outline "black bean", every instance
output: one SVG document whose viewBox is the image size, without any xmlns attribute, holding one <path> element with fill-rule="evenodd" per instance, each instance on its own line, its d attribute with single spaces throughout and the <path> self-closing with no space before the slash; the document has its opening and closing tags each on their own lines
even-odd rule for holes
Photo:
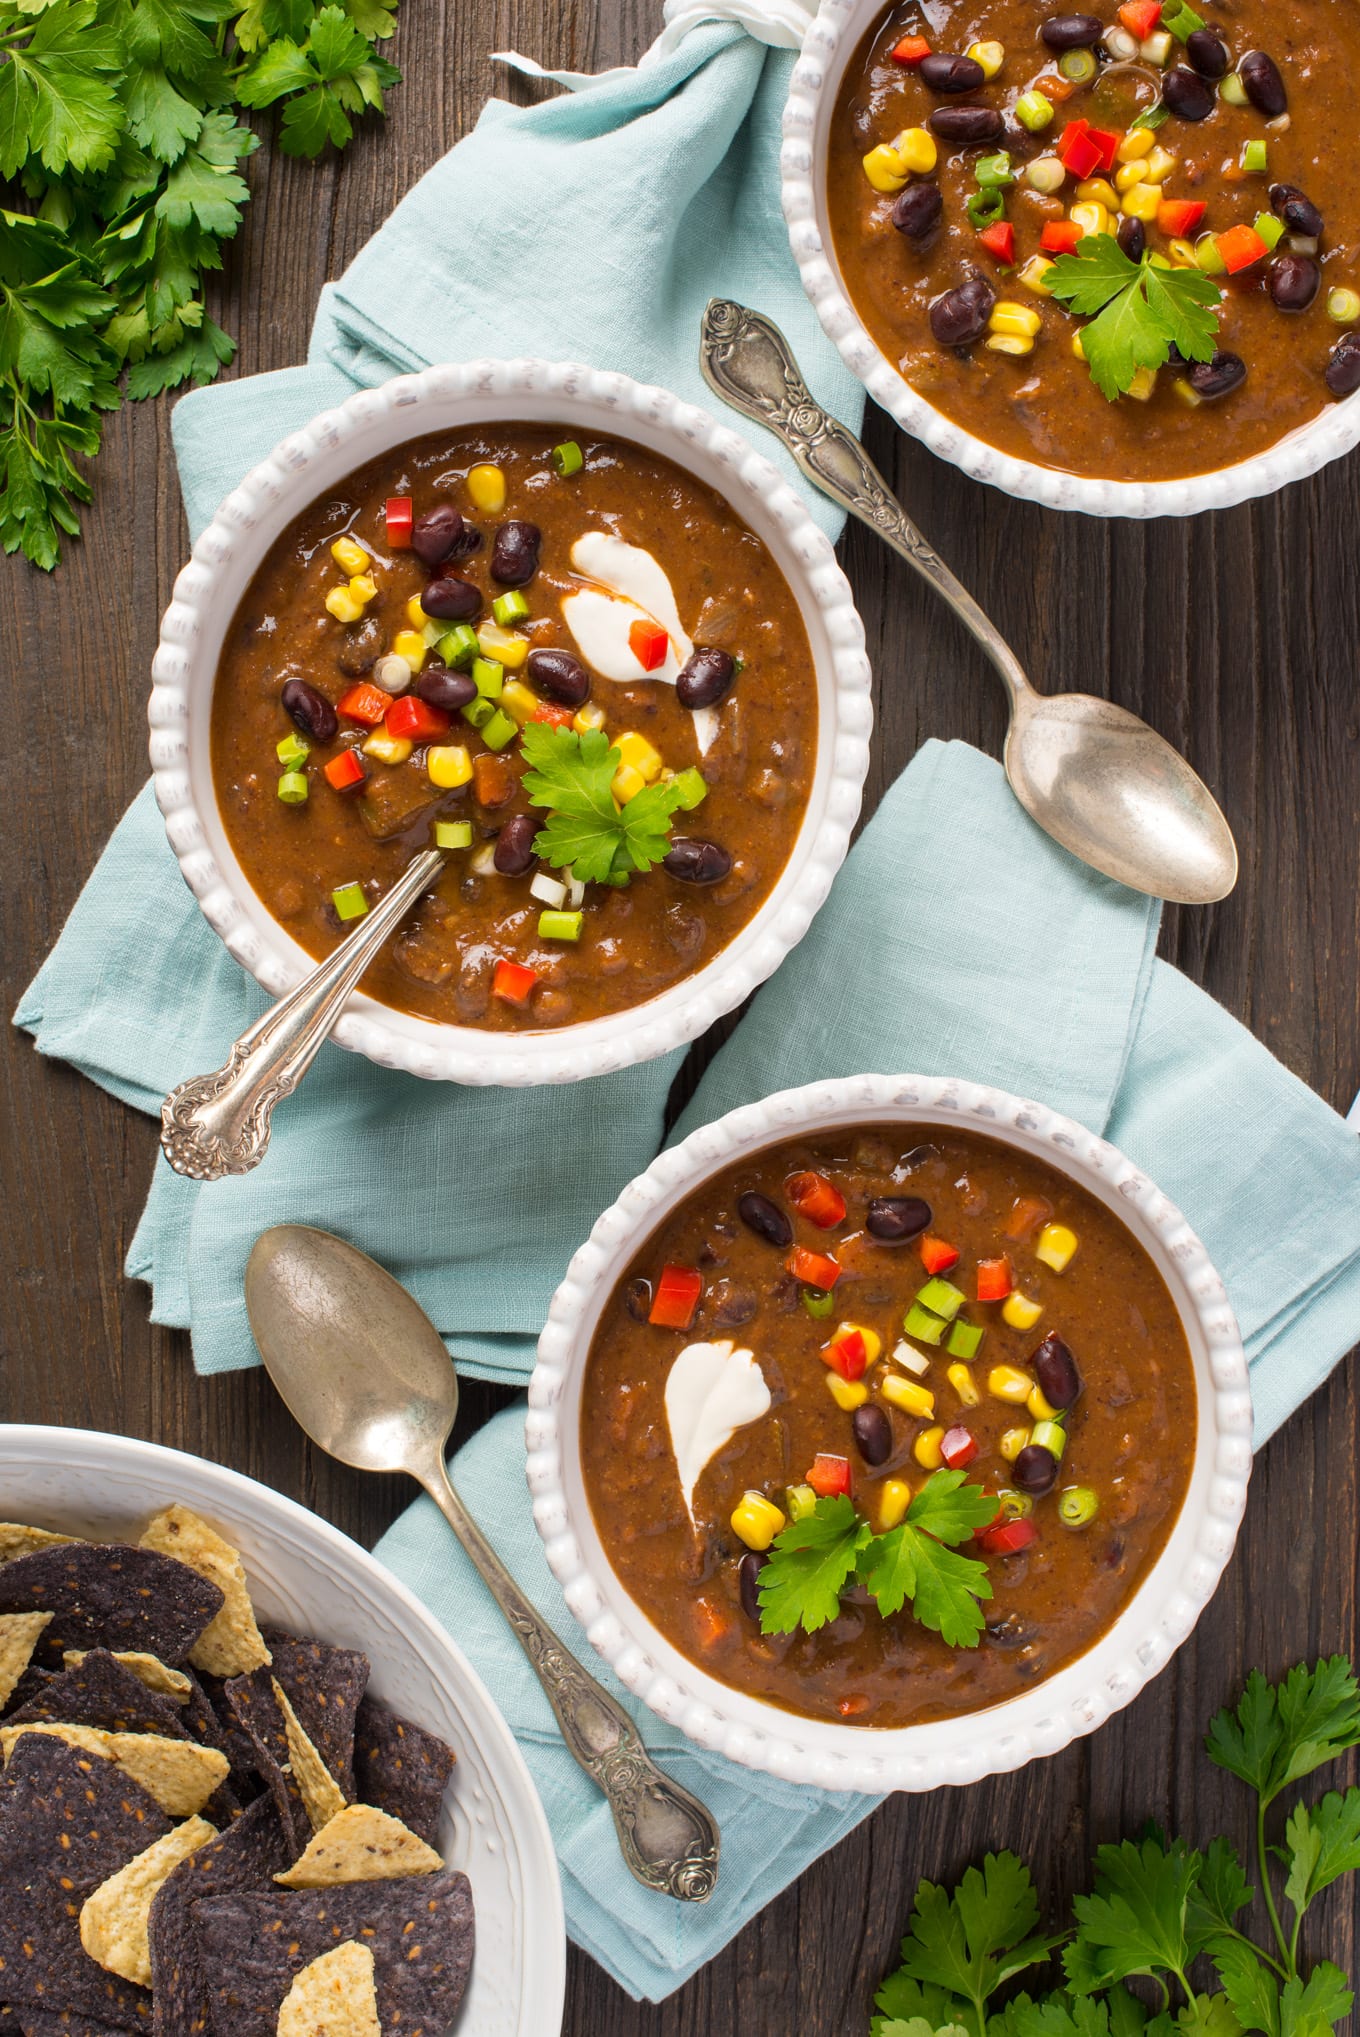
<svg viewBox="0 0 1360 2037">
<path fill-rule="evenodd" d="M 536 525 L 521 519 L 510 519 L 500 525 L 495 536 L 490 570 L 493 578 L 500 584 L 510 587 L 520 587 L 530 583 L 538 569 L 541 533 Z"/>
<path fill-rule="evenodd" d="M 1045 1397 L 1053 1408 L 1064 1410 L 1073 1406 L 1083 1390 L 1079 1368 L 1071 1350 L 1056 1332 L 1050 1332 L 1031 1355 L 1030 1364 Z"/>
<path fill-rule="evenodd" d="M 524 814 L 514 816 L 505 823 L 496 839 L 494 854 L 494 864 L 497 871 L 503 874 L 516 876 L 526 874 L 536 861 L 534 843 L 540 828 L 540 820 L 534 816 Z"/>
<path fill-rule="evenodd" d="M 1012 1477 L 1017 1488 L 1032 1495 L 1043 1495 L 1052 1488 L 1058 1473 L 1058 1463 L 1052 1452 L 1040 1445 L 1028 1444 L 1020 1451 L 1012 1466 Z"/>
<path fill-rule="evenodd" d="M 679 704 L 690 711 L 714 705 L 723 698 L 730 688 L 736 675 L 736 661 L 730 654 L 719 648 L 695 648 L 679 673 L 676 683 L 676 696 Z"/>
<path fill-rule="evenodd" d="M 1029 1645 L 1033 1638 L 1033 1628 L 1012 1612 L 1001 1619 L 987 1622 L 984 1631 L 984 1638 L 988 1644 L 1003 1650 L 1015 1649 Z"/>
<path fill-rule="evenodd" d="M 384 634 L 375 618 L 365 617 L 347 628 L 337 655 L 338 668 L 347 676 L 357 678 L 369 673 L 383 649 Z"/>
<path fill-rule="evenodd" d="M 748 1228 L 770 1245 L 780 1249 L 786 1248 L 792 1241 L 793 1233 L 791 1221 L 785 1212 L 769 1198 L 760 1192 L 752 1190 L 742 1194 L 737 1203 L 737 1214 Z"/>
<path fill-rule="evenodd" d="M 625 1305 L 631 1317 L 638 1322 L 646 1322 L 649 1317 L 653 1299 L 651 1282 L 643 1277 L 638 1277 L 629 1283 L 624 1295 Z"/>
<path fill-rule="evenodd" d="M 1341 336 L 1333 347 L 1325 372 L 1326 383 L 1332 394 L 1338 397 L 1348 396 L 1360 387 L 1360 332 L 1348 331 Z"/>
<path fill-rule="evenodd" d="M 1238 73 L 1251 103 L 1267 118 L 1275 118 L 1284 113 L 1288 103 L 1286 90 L 1280 73 L 1273 59 L 1265 51 L 1253 50 L 1244 55 L 1238 67 Z"/>
<path fill-rule="evenodd" d="M 1269 195 L 1272 209 L 1295 234 L 1318 239 L 1324 231 L 1324 217 L 1300 189 L 1289 184 L 1277 183 L 1270 186 Z"/>
<path fill-rule="evenodd" d="M 1246 379 L 1246 365 L 1240 357 L 1228 351 L 1217 351 L 1209 362 L 1198 362 L 1190 369 L 1188 381 L 1202 398 L 1215 398 L 1236 390 Z"/>
<path fill-rule="evenodd" d="M 943 208 L 942 194 L 937 183 L 917 182 L 909 185 L 897 195 L 891 211 L 892 224 L 906 239 L 919 241 L 931 234 L 939 223 Z"/>
<path fill-rule="evenodd" d="M 1209 85 L 1192 70 L 1178 66 L 1165 74 L 1162 85 L 1162 101 L 1170 111 L 1184 121 L 1195 123 L 1205 120 L 1214 110 L 1215 96 Z"/>
<path fill-rule="evenodd" d="M 1228 50 L 1217 34 L 1212 29 L 1203 28 L 1192 31 L 1186 39 L 1185 52 L 1196 72 L 1202 77 L 1212 82 L 1222 78 L 1227 72 L 1230 60 Z"/>
<path fill-rule="evenodd" d="M 1040 33 L 1045 46 L 1056 53 L 1074 49 L 1094 46 L 1104 33 L 1104 25 L 1097 17 L 1087 14 L 1067 14 L 1051 18 L 1041 26 Z"/>
<path fill-rule="evenodd" d="M 920 78 L 931 91 L 941 94 L 958 94 L 980 89 L 986 81 L 986 74 L 981 64 L 971 57 L 958 54 L 931 53 L 925 56 L 917 67 Z"/>
<path fill-rule="evenodd" d="M 739 1592 L 742 1609 L 752 1621 L 759 1623 L 760 1617 L 759 1580 L 760 1574 L 768 1559 L 765 1554 L 749 1550 L 741 1559 L 738 1568 Z"/>
<path fill-rule="evenodd" d="M 439 620 L 468 621 L 477 616 L 482 606 L 482 594 L 474 584 L 455 576 L 443 576 L 430 581 L 420 598 L 422 606 L 428 615 Z"/>
<path fill-rule="evenodd" d="M 280 696 L 282 706 L 300 730 L 320 743 L 334 740 L 338 727 L 338 719 L 335 709 L 315 687 L 302 678 L 292 678 L 285 683 Z"/>
<path fill-rule="evenodd" d="M 417 677 L 414 687 L 417 697 L 432 706 L 454 714 L 476 697 L 477 688 L 469 675 L 440 665 L 427 665 Z"/>
<path fill-rule="evenodd" d="M 983 276 L 973 275 L 963 283 L 932 300 L 928 314 L 933 335 L 941 345 L 951 347 L 969 345 L 979 339 L 986 328 L 995 300 L 995 291 Z"/>
<path fill-rule="evenodd" d="M 1136 263 L 1141 261 L 1146 245 L 1146 236 L 1143 221 L 1128 215 L 1121 217 L 1117 228 L 1116 237 L 1118 246 L 1129 260 Z"/>
<path fill-rule="evenodd" d="M 713 1328 L 737 1327 L 753 1319 L 759 1311 L 759 1297 L 755 1289 L 747 1283 L 723 1277 L 710 1288 L 706 1300 L 709 1315 Z"/>
<path fill-rule="evenodd" d="M 873 1237 L 881 1242 L 896 1243 L 910 1241 L 926 1230 L 932 1219 L 932 1208 L 923 1198 L 891 1196 L 876 1198 L 868 1205 L 866 1228 Z"/>
<path fill-rule="evenodd" d="M 939 1157 L 938 1149 L 928 1143 L 922 1143 L 912 1148 L 899 1160 L 896 1172 L 898 1178 L 904 1173 L 909 1173 Z"/>
<path fill-rule="evenodd" d="M 1277 255 L 1271 264 L 1268 274 L 1268 286 L 1272 300 L 1279 310 L 1296 313 L 1306 310 L 1315 299 L 1321 280 L 1319 265 L 1308 256 L 1291 253 Z"/>
<path fill-rule="evenodd" d="M 876 1468 L 886 1462 L 893 1450 L 893 1436 L 891 1423 L 884 1409 L 875 1403 L 866 1403 L 855 1410 L 852 1417 L 852 1430 L 856 1446 L 866 1464 Z"/>
<path fill-rule="evenodd" d="M 1005 126 L 1000 112 L 985 106 L 938 107 L 930 115 L 927 124 L 934 135 L 944 141 L 964 146 L 986 143 L 1000 138 Z"/>
<path fill-rule="evenodd" d="M 432 569 L 449 560 L 469 556 L 481 544 L 481 533 L 473 526 L 468 525 L 460 512 L 450 504 L 441 504 L 416 520 L 412 528 L 411 547 L 423 564 Z"/>
<path fill-rule="evenodd" d="M 675 878 L 696 885 L 714 884 L 727 876 L 732 867 L 732 855 L 718 844 L 701 838 L 678 838 L 673 840 L 670 850 L 663 860 L 662 867 Z"/>
<path fill-rule="evenodd" d="M 588 699 L 591 691 L 591 681 L 586 669 L 571 652 L 563 649 L 535 648 L 528 653 L 527 664 L 528 675 L 535 686 L 551 700 L 563 706 L 578 707 Z"/>
</svg>

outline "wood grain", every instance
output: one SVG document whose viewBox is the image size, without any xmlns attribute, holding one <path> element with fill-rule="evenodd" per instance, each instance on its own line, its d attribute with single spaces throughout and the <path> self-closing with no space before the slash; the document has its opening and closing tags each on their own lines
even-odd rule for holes
<svg viewBox="0 0 1360 2037">
<path fill-rule="evenodd" d="M 1162 951 L 1245 1021 L 1295 1072 L 1344 1109 L 1360 1080 L 1359 722 L 1355 658 L 1360 636 L 1360 463 L 1353 457 L 1272 501 L 1188 523 L 1102 524 L 1051 514 L 976 486 L 874 417 L 868 446 L 910 509 L 1044 682 L 1106 690 L 1183 747 L 1220 794 L 1244 852 L 1241 884 L 1220 908 L 1167 914 Z M 1009 1844 L 1028 1854 L 1055 1900 L 1079 1885 L 1089 1845 L 1155 1818 L 1195 1839 L 1243 1828 L 1241 1795 L 1198 1752 L 1205 1721 L 1254 1663 L 1272 1670 L 1318 1650 L 1354 1649 L 1358 1518 L 1356 1381 L 1344 1366 L 1260 1458 L 1247 1523 L 1229 1579 L 1174 1665 L 1125 1713 L 1056 1760 L 967 1792 L 893 1801 L 775 1903 L 707 1970 L 661 2007 L 635 2006 L 586 1959 L 573 1954 L 566 2031 L 579 2037 L 856 2037 L 895 1946 L 916 1877 L 951 1874 L 986 1848 Z M 349 1476 L 305 1447 L 257 1373 L 197 1381 L 184 1337 L 149 1324 L 147 1292 L 120 1273 L 154 1162 L 153 1127 L 7 1033 L 3 1173 L 10 1274 L 0 1325 L 0 1418 L 109 1428 L 181 1446 L 263 1478 L 371 1544 L 407 1498 L 403 1486 Z M 111 420 L 85 539 L 52 580 L 7 561 L 0 629 L 6 678 L 3 969 L 9 1009 L 47 950 L 111 828 L 146 776 L 144 716 L 151 648 L 184 542 L 164 404 L 138 406 Z M 344 266 L 410 183 L 467 129 L 489 92 L 529 90 L 502 80 L 485 53 L 506 47 L 580 69 L 633 60 L 652 34 L 655 10 L 640 0 L 406 0 L 393 55 L 406 74 L 386 126 L 369 127 L 339 161 L 295 165 L 264 150 L 248 165 L 254 200 L 217 289 L 214 313 L 239 339 L 238 373 L 302 359 L 317 290 Z M 879 711 L 871 800 L 929 735 L 962 736 L 995 753 L 1003 730 L 999 693 L 942 607 L 859 528 L 842 547 L 868 629 Z M 1335 1899 L 1324 1913 L 1329 1956 L 1351 1966 L 1358 1914 Z M 469 1429 L 504 1397 L 475 1386 L 464 1397 Z"/>
</svg>

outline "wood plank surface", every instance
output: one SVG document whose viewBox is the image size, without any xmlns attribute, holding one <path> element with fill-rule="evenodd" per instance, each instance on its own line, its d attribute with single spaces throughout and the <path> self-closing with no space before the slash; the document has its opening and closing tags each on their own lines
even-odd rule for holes
<svg viewBox="0 0 1360 2037">
<path fill-rule="evenodd" d="M 1106 691 L 1181 744 L 1220 795 L 1242 847 L 1243 877 L 1232 899 L 1212 911 L 1168 911 L 1162 950 L 1252 1028 L 1290 1067 L 1343 1110 L 1360 1082 L 1359 833 L 1360 464 L 1354 456 L 1274 500 L 1186 523 L 1102 524 L 1014 503 L 969 482 L 874 416 L 868 445 L 921 524 L 1044 682 Z M 951 1875 L 986 1848 L 1009 1844 L 1032 1857 L 1043 1890 L 1060 1900 L 1082 1881 L 1090 1845 L 1154 1818 L 1198 1841 L 1224 1829 L 1245 1839 L 1241 1793 L 1198 1752 L 1205 1721 L 1255 1663 L 1272 1671 L 1319 1650 L 1354 1649 L 1358 1495 L 1355 1373 L 1344 1366 L 1259 1459 L 1247 1522 L 1229 1578 L 1176 1661 L 1128 1711 L 1057 1759 L 967 1792 L 895 1799 L 773 1905 L 707 1970 L 661 2007 L 635 2006 L 585 1958 L 573 1954 L 565 2029 L 577 2037 L 859 2037 L 918 1875 Z M 8 1031 L 3 1041 L 8 1294 L 0 1319 L 0 1418 L 107 1428 L 187 1448 L 268 1481 L 370 1545 L 407 1499 L 404 1486 L 349 1475 L 306 1447 L 257 1372 L 197 1381 L 185 1338 L 149 1324 L 147 1291 L 120 1274 L 154 1161 L 153 1127 Z M 123 809 L 146 777 L 144 708 L 157 623 L 186 545 L 169 442 L 168 404 L 130 407 L 111 421 L 85 540 L 51 580 L 12 560 L 1 565 L 0 666 L 6 676 L 3 969 L 11 1011 Z M 487 51 L 516 47 L 549 63 L 590 69 L 635 59 L 656 26 L 649 0 L 405 0 L 392 54 L 405 73 L 386 125 L 370 124 L 341 159 L 298 165 L 264 150 L 247 165 L 254 198 L 215 295 L 214 313 L 241 341 L 235 373 L 277 368 L 303 358 L 314 301 L 418 175 L 466 130 L 493 89 L 523 95 L 488 63 Z M 961 736 L 997 753 L 1003 727 L 1000 696 L 960 629 L 883 547 L 857 527 L 842 547 L 867 627 L 879 698 L 871 804 L 928 735 Z M 1356 1956 L 1356 1910 L 1329 1902 L 1327 1953 L 1348 1970 Z M 484 1418 L 503 1397 L 475 1385 L 465 1394 L 465 1428 Z"/>
</svg>

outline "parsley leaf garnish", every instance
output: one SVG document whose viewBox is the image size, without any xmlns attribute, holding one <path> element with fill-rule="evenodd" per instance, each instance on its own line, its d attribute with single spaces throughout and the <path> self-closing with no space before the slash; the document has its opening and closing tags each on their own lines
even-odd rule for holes
<svg viewBox="0 0 1360 2037">
<path fill-rule="evenodd" d="M 1212 308 L 1222 300 L 1218 287 L 1196 268 L 1165 269 L 1154 266 L 1146 255 L 1140 263 L 1130 261 L 1111 234 L 1085 235 L 1075 252 L 1058 257 L 1048 278 L 1050 295 L 1089 322 L 1081 328 L 1082 347 L 1093 380 L 1109 401 L 1129 390 L 1140 368 L 1156 369 L 1166 363 L 1173 344 L 1187 361 L 1207 361 L 1213 357 L 1219 331 Z"/>
<path fill-rule="evenodd" d="M 1360 1742 L 1360 1688 L 1347 1658 L 1338 1656 L 1319 1661 L 1312 1670 L 1301 1664 L 1290 1671 L 1279 1686 L 1271 1686 L 1259 1671 L 1253 1671 L 1235 1712 L 1221 1711 L 1211 1724 L 1205 1745 L 1211 1759 L 1240 1778 L 1268 1804 L 1291 1782 L 1306 1776 Z"/>
<path fill-rule="evenodd" d="M 876 2006 L 885 2017 L 907 2020 L 922 2018 L 935 2029 L 953 2023 L 984 2037 L 987 1998 L 1029 1967 L 1045 1959 L 1058 1939 L 1040 1932 L 1038 1902 L 1029 1870 L 1014 1854 L 988 1854 L 980 1867 L 968 1868 L 953 1894 L 927 1880 L 919 1883 L 908 1933 L 901 1945 L 901 1965 L 876 1996 Z M 891 2022 L 876 2027 L 880 2037 L 895 2037 Z"/>
<path fill-rule="evenodd" d="M 531 767 L 522 781 L 530 803 L 550 810 L 548 819 L 535 841 L 536 853 L 558 868 L 571 868 L 578 880 L 620 883 L 662 861 L 670 847 L 670 820 L 684 799 L 675 782 L 651 784 L 620 808 L 612 794 L 612 781 L 623 759 L 601 730 L 576 731 L 529 722 L 523 730 L 523 749 Z"/>
<path fill-rule="evenodd" d="M 800 1628 L 814 1633 L 839 1615 L 840 1596 L 854 1574 L 861 1550 L 870 1542 L 873 1533 L 846 1496 L 818 1498 L 814 1512 L 789 1524 L 775 1539 L 759 1580 L 762 1633 L 785 1633 Z"/>
</svg>

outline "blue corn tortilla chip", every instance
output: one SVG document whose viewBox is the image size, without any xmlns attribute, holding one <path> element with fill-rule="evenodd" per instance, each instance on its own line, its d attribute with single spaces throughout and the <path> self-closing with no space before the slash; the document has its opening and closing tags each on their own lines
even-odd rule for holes
<svg viewBox="0 0 1360 2037">
<path fill-rule="evenodd" d="M 29 1665 L 17 1682 L 6 1706 L 0 1707 L 0 1720 L 9 1721 L 13 1714 L 31 1701 L 52 1678 L 52 1672 Z"/>
<path fill-rule="evenodd" d="M 279 2010 L 295 1976 L 316 1957 L 351 1939 L 367 1946 L 373 1954 L 379 2019 L 385 2037 L 442 2037 L 463 1997 L 475 1944 L 472 1895 L 466 1876 L 447 1870 L 439 1873 L 311 1891 L 243 1894 L 199 1901 L 192 1914 L 200 1961 L 209 1991 L 215 2037 L 275 2037 Z"/>
<path fill-rule="evenodd" d="M 245 1810 L 230 1829 L 185 1859 L 157 1893 L 150 1912 L 149 1931 L 153 1987 L 154 2037 L 205 2037 L 210 2028 L 210 2000 L 199 1962 L 192 1920 L 194 1907 L 200 1899 L 271 1888 L 273 1875 L 286 1869 L 293 1858 L 271 1797 L 263 1796 Z"/>
<path fill-rule="evenodd" d="M 357 1712 L 368 1683 L 370 1664 L 362 1653 L 264 1628 L 264 1637 L 273 1659 L 269 1670 L 251 1673 L 276 1678 L 290 1700 L 299 1721 L 348 1801 L 355 1799 L 353 1756 Z"/>
<path fill-rule="evenodd" d="M 270 1672 L 264 1669 L 230 1680 L 224 1688 L 233 1723 L 233 1731 L 250 1747 L 252 1767 L 263 1780 L 277 1813 L 292 1863 L 305 1847 L 313 1830 L 292 1772 L 285 1727 L 270 1684 Z"/>
<path fill-rule="evenodd" d="M 23 1706 L 7 1716 L 6 1724 L 59 1723 L 81 1724 L 114 1731 L 146 1732 L 177 1739 L 191 1739 L 178 1704 L 148 1689 L 106 1649 L 90 1650 L 82 1663 L 46 1680 L 42 1688 Z"/>
<path fill-rule="evenodd" d="M 357 1799 L 395 1817 L 432 1846 L 436 1846 L 442 1797 L 456 1761 L 454 1751 L 441 1739 L 365 1696 L 358 1710 L 354 1754 L 354 1773 Z"/>
<path fill-rule="evenodd" d="M 0 2032 L 22 2032 L 24 2037 L 116 2037 L 115 2027 L 92 2018 L 67 2011 L 54 2012 L 20 2007 L 10 2011 L 0 2011 L 0 2016 L 8 2014 L 11 2019 L 9 2025 L 0 2020 Z"/>
<path fill-rule="evenodd" d="M 124 1544 L 58 1544 L 0 1566 L 0 1612 L 47 1610 L 55 1616 L 43 1634 L 35 1659 L 39 1665 L 60 1669 L 65 1650 L 106 1649 L 113 1652 L 151 1652 L 169 1667 L 178 1666 L 224 1601 L 219 1587 L 175 1559 Z"/>
</svg>

